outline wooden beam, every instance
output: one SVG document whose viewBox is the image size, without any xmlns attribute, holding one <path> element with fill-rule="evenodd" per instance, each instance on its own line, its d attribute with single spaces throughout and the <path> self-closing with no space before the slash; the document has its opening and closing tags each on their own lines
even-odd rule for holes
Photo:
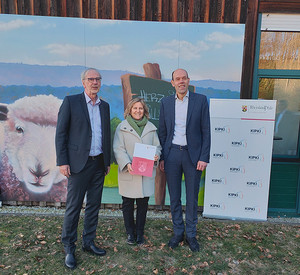
<svg viewBox="0 0 300 275">
<path fill-rule="evenodd" d="M 8 13 L 11 14 L 17 14 L 18 9 L 17 8 L 17 0 L 9 0 L 8 3 Z"/>
<path fill-rule="evenodd" d="M 67 16 L 67 2 L 66 1 L 68 0 L 61 0 L 61 11 L 60 16 L 65 17 Z"/>
<path fill-rule="evenodd" d="M 162 0 L 162 21 L 167 21 L 167 23 L 170 19 L 170 0 Z"/>
<path fill-rule="evenodd" d="M 113 9 L 113 0 L 98 0 L 98 18 L 105 19 L 112 19 Z"/>
<path fill-rule="evenodd" d="M 243 99 L 251 99 L 252 97 L 253 78 L 254 64 L 255 55 L 256 37 L 257 30 L 258 12 L 258 0 L 253 0 L 249 1 L 248 0 L 247 21 L 246 19 L 245 32 L 244 46 L 243 63 L 242 69 L 241 86 L 240 97 Z"/>
<path fill-rule="evenodd" d="M 130 20 L 130 0 L 126 0 L 126 7 L 125 18 L 123 19 Z"/>
<path fill-rule="evenodd" d="M 188 2 L 187 13 L 188 11 L 187 21 L 189 22 L 193 22 L 194 10 L 194 0 L 189 0 Z"/>
<path fill-rule="evenodd" d="M 282 13 L 299 13 L 300 11 L 300 4 L 299 0 L 280 1 L 276 1 L 276 0 L 271 1 L 263 0 L 265 1 L 260 1 L 259 10 L 260 13 L 269 13 L 273 12 Z"/>
<path fill-rule="evenodd" d="M 177 22 L 178 20 L 178 0 L 169 0 L 171 1 L 170 4 L 170 14 L 169 21 L 172 22 Z"/>
<path fill-rule="evenodd" d="M 157 0 L 157 19 L 158 21 L 162 21 L 162 0 Z"/>
<path fill-rule="evenodd" d="M 95 15 L 91 7 L 92 5 L 91 1 L 89 0 L 81 0 L 82 12 L 82 17 L 85 18 L 94 18 L 93 16 Z"/>
<path fill-rule="evenodd" d="M 24 15 L 34 15 L 34 0 L 24 0 Z"/>
<path fill-rule="evenodd" d="M 203 3 L 202 7 L 203 9 L 203 20 L 200 21 L 202 22 L 208 23 L 209 22 L 210 10 L 210 0 L 205 0 L 201 3 Z"/>
</svg>

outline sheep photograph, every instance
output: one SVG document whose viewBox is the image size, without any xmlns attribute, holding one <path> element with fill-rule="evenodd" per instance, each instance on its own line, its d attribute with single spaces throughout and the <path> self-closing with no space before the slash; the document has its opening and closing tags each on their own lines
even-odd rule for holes
<svg viewBox="0 0 300 275">
<path fill-rule="evenodd" d="M 126 103 L 134 96 L 143 97 L 150 110 L 150 120 L 158 126 L 160 99 L 171 91 L 164 91 L 165 87 L 172 87 L 170 83 L 173 71 L 177 68 L 186 68 L 189 74 L 192 91 L 206 95 L 208 99 L 213 98 L 239 98 L 244 38 L 244 24 L 224 24 L 202 23 L 127 21 L 77 18 L 0 14 L 0 33 L 1 37 L 0 50 L 4 54 L 0 56 L 0 198 L 4 201 L 25 201 L 66 202 L 67 179 L 59 173 L 59 169 L 56 164 L 55 137 L 58 110 L 65 96 L 77 94 L 84 92 L 80 75 L 88 67 L 99 69 L 102 78 L 100 91 L 97 96 L 110 104 L 111 129 L 112 139 L 118 125 L 122 120 Z M 118 167 L 111 149 L 111 171 L 105 178 L 102 203 L 120 204 L 122 199 L 118 192 Z M 168 194 L 160 194 L 164 203 L 169 204 Z M 155 205 L 155 196 L 151 196 L 149 203 Z M 129 82 L 131 76 L 135 77 L 136 83 Z M 201 190 L 203 196 L 204 184 Z M 183 193 L 182 200 L 186 201 Z"/>
<path fill-rule="evenodd" d="M 2 181 L 1 186 L 1 193 L 11 200 L 23 201 L 30 200 L 43 199 L 49 201 L 65 201 L 66 193 L 66 178 L 60 174 L 56 161 L 54 140 L 56 125 L 58 111 L 62 101 L 51 95 L 39 95 L 31 97 L 24 97 L 15 101 L 14 103 L 6 105 L 0 104 L 1 116 L 1 177 Z"/>
</svg>

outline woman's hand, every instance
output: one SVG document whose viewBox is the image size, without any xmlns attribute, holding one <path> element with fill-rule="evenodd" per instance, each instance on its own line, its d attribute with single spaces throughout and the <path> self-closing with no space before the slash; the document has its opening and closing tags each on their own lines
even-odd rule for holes
<svg viewBox="0 0 300 275">
<path fill-rule="evenodd" d="M 130 174 L 132 174 L 133 170 L 131 164 L 132 163 L 128 163 L 127 165 L 127 169 Z"/>
<path fill-rule="evenodd" d="M 158 161 L 159 157 L 160 156 L 156 155 L 154 157 L 154 161 Z"/>
</svg>

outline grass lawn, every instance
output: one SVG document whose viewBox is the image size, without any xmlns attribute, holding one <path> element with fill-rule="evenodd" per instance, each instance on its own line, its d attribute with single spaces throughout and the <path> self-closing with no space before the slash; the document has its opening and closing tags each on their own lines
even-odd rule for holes
<svg viewBox="0 0 300 275">
<path fill-rule="evenodd" d="M 170 220 L 152 219 L 147 220 L 145 236 L 147 243 L 142 247 L 126 245 L 123 220 L 119 218 L 101 218 L 98 225 L 96 244 L 107 250 L 107 255 L 103 257 L 98 257 L 82 251 L 80 237 L 77 246 L 76 255 L 78 266 L 73 272 L 64 267 L 64 253 L 60 238 L 63 218 L 59 216 L 28 216 L 0 215 L 0 274 L 154 274 L 300 274 L 300 226 L 296 225 L 229 221 L 201 220 L 198 225 L 198 239 L 202 247 L 201 251 L 193 254 L 184 241 L 175 251 L 168 248 L 167 243 L 172 234 L 172 226 Z M 79 227 L 79 235 L 82 231 L 82 216 Z"/>
</svg>

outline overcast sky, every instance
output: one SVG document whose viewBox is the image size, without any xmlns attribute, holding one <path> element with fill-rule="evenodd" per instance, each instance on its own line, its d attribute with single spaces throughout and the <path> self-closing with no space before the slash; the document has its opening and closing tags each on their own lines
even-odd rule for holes
<svg viewBox="0 0 300 275">
<path fill-rule="evenodd" d="M 101 70 L 126 70 L 143 74 L 143 64 L 148 62 L 159 63 L 163 79 L 169 79 L 173 70 L 179 67 L 187 69 L 192 80 L 214 79 L 215 80 L 240 81 L 242 62 L 244 35 L 244 24 L 183 23 L 149 22 L 70 18 L 10 15 L 0 14 L 0 62 L 48 65 L 79 65 L 97 68 Z"/>
</svg>

